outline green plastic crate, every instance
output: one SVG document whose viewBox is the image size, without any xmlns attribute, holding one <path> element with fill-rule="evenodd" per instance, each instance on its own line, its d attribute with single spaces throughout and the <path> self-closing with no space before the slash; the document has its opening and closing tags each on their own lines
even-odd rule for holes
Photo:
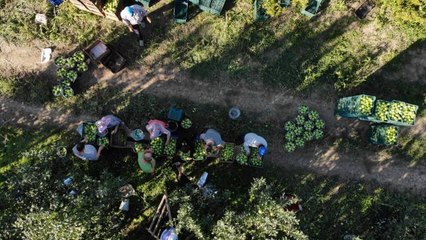
<svg viewBox="0 0 426 240">
<path fill-rule="evenodd" d="M 312 17 L 316 15 L 321 5 L 322 1 L 323 0 L 310 0 L 306 8 L 301 11 L 302 14 L 309 17 Z"/>
<path fill-rule="evenodd" d="M 183 23 L 187 22 L 188 14 L 188 1 L 186 0 L 175 0 L 174 3 L 174 18 L 177 23 Z M 182 118 L 180 115 L 178 118 Z M 182 113 L 181 115 L 183 115 Z"/>
<path fill-rule="evenodd" d="M 226 0 L 212 0 L 210 6 L 210 11 L 211 13 L 216 15 L 220 15 L 225 4 Z"/>
<path fill-rule="evenodd" d="M 248 159 L 245 153 L 244 149 L 242 145 L 239 145 L 235 147 L 235 162 L 240 165 L 244 166 L 248 166 Z M 238 157 L 241 153 L 245 158 L 247 160 L 243 163 L 242 163 L 238 161 Z"/>
<path fill-rule="evenodd" d="M 250 167 L 263 168 L 263 157 L 259 160 L 257 160 L 258 150 L 258 148 L 250 147 L 250 156 L 248 158 L 248 164 Z M 259 163 L 255 163 L 255 161 L 259 161 Z"/>
<path fill-rule="evenodd" d="M 291 1 L 289 0 L 280 0 L 280 6 L 283 7 L 289 7 L 291 5 Z"/>
<path fill-rule="evenodd" d="M 204 153 L 199 156 L 197 156 L 197 149 L 201 149 L 203 148 L 202 143 L 201 141 L 196 141 L 195 144 L 194 152 L 193 157 L 194 160 L 198 161 L 202 161 L 206 159 L 206 154 L 204 150 L 203 152 Z"/>
<path fill-rule="evenodd" d="M 407 103 L 400 101 L 393 101 L 377 100 L 376 102 L 375 111 L 373 115 L 374 120 L 372 121 L 374 122 L 391 124 L 399 126 L 413 126 L 415 123 L 415 118 L 417 113 L 418 107 L 417 105 Z M 386 118 L 387 119 L 383 120 L 378 117 L 379 111 L 378 113 L 379 106 L 381 103 L 385 103 L 391 105 L 398 103 L 400 103 L 406 106 L 410 106 L 415 109 L 414 110 L 413 115 L 414 113 L 414 119 L 411 123 L 401 121 L 397 121 L 390 119 L 390 114 L 391 114 L 390 110 L 390 106 L 387 107 L 386 114 Z"/>
<path fill-rule="evenodd" d="M 387 121 L 387 123 L 399 126 L 413 126 L 415 123 L 417 112 L 419 107 L 416 105 L 400 101 L 393 100 L 392 103 L 401 103 L 408 106 L 412 106 L 414 109 L 414 119 L 413 121 L 409 123 L 401 121 L 397 121 L 391 120 Z"/>
<path fill-rule="evenodd" d="M 171 120 L 178 122 L 179 122 L 183 119 L 184 115 L 184 111 L 182 109 L 174 107 L 170 107 L 168 113 L 168 119 Z"/>
<path fill-rule="evenodd" d="M 269 17 L 266 13 L 266 11 L 263 7 L 262 9 L 263 0 L 255 0 L 253 3 L 253 9 L 254 19 L 255 21 L 260 20 L 265 20 L 269 18 Z"/>
<path fill-rule="evenodd" d="M 374 109 L 376 98 L 377 97 L 369 95 L 361 94 L 363 95 L 359 95 L 342 98 L 338 100 L 336 110 L 336 115 L 347 118 L 357 118 L 361 120 L 364 120 L 372 116 L 374 112 Z M 373 99 L 373 103 L 372 107 L 371 114 L 365 114 L 361 113 L 360 108 L 360 101 L 363 96 L 365 96 Z"/>
<path fill-rule="evenodd" d="M 210 3 L 211 5 L 212 0 L 199 0 L 199 8 L 204 11 L 209 12 L 210 8 Z"/>
<path fill-rule="evenodd" d="M 151 7 L 150 6 L 152 0 L 136 0 L 134 1 L 142 3 L 145 8 Z"/>
<path fill-rule="evenodd" d="M 374 125 L 370 126 L 368 137 L 369 137 L 369 142 L 376 145 L 385 145 L 387 146 L 396 145 L 398 140 L 399 134 L 399 127 L 397 126 L 387 125 L 383 124 L 381 125 Z M 394 142 L 390 142 L 386 141 L 386 131 L 392 128 L 396 129 L 396 133 L 395 140 Z"/>
<path fill-rule="evenodd" d="M 235 158 L 236 154 L 236 148 L 234 143 L 226 143 L 225 142 L 224 147 L 221 151 L 220 156 L 220 161 L 223 162 L 233 162 Z M 227 148 L 232 149 L 232 154 L 230 158 L 229 159 L 225 159 L 223 153 L 224 155 L 224 150 L 225 152 Z"/>
</svg>

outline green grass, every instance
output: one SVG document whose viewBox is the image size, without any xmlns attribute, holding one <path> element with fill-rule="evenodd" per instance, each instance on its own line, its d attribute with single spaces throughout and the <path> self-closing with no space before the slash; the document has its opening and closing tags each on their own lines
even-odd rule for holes
<svg viewBox="0 0 426 240">
<path fill-rule="evenodd" d="M 233 8 L 225 12 L 223 17 L 217 17 L 206 14 L 200 14 L 186 24 L 173 28 L 164 40 L 164 45 L 169 46 L 167 54 L 183 68 L 188 70 L 196 76 L 203 78 L 207 81 L 211 81 L 225 73 L 234 81 L 251 83 L 260 81 L 268 85 L 290 88 L 300 91 L 310 90 L 317 86 L 326 84 L 340 91 L 354 88 L 367 81 L 368 76 L 384 65 L 398 52 L 403 51 L 406 47 L 425 36 L 419 31 L 414 35 L 409 27 L 403 28 L 397 27 L 390 22 L 384 23 L 372 20 L 360 21 L 350 13 L 343 1 L 331 1 L 329 5 L 330 9 L 326 8 L 318 19 L 310 20 L 301 16 L 299 12 L 292 8 L 286 10 L 283 16 L 265 21 L 253 22 L 250 1 L 238 1 Z M 387 47 L 383 39 L 395 39 L 392 49 Z"/>
<path fill-rule="evenodd" d="M 52 87 L 54 83 L 53 79 L 50 78 L 49 74 L 41 73 L 36 74 L 34 73 L 29 73 L 27 74 L 21 74 L 20 76 L 8 77 L 0 77 L 0 91 L 1 95 L 25 102 L 38 103 L 45 103 L 49 101 L 53 98 L 52 91 Z"/>
<path fill-rule="evenodd" d="M 87 44 L 97 38 L 105 38 L 109 35 L 113 36 L 122 32 L 123 28 L 116 28 L 120 24 L 110 20 L 102 19 L 101 17 L 79 10 L 70 3 L 67 0 L 56 9 L 56 15 L 54 15 L 53 6 L 47 1 L 42 2 L 34 0 L 24 1 L 22 0 L 6 1 L 0 10 L 0 26 L 2 30 L 0 34 L 0 38 L 15 44 L 31 44 L 31 40 L 39 39 L 48 43 L 62 46 L 72 43 Z M 34 21 L 36 13 L 43 13 L 47 15 L 47 25 L 37 25 Z"/>
</svg>

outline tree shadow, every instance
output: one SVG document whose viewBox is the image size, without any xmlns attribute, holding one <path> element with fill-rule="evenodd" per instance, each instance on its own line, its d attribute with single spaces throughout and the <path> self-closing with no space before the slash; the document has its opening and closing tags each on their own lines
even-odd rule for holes
<svg viewBox="0 0 426 240">
<path fill-rule="evenodd" d="M 212 56 L 207 60 L 194 65 L 189 70 L 194 74 L 203 78 L 212 78 L 212 76 L 217 76 L 218 72 L 226 72 L 234 79 L 238 81 L 245 81 L 250 83 L 262 79 L 263 82 L 273 86 L 285 86 L 293 89 L 311 87 L 321 82 L 332 83 L 333 81 L 328 75 L 334 71 L 333 66 L 323 70 L 319 74 L 315 75 L 311 83 L 306 81 L 310 73 L 307 69 L 310 68 L 315 71 L 315 66 L 322 57 L 333 49 L 337 45 L 333 41 L 347 31 L 350 24 L 356 20 L 353 16 L 344 16 L 334 21 L 330 26 L 319 32 L 315 32 L 314 27 L 315 22 L 310 22 L 303 20 L 297 20 L 297 27 L 292 31 L 283 35 L 280 39 L 275 39 L 274 30 L 269 26 L 259 22 L 246 24 L 242 30 L 240 36 L 234 41 L 226 46 L 219 56 Z M 203 28 L 199 27 L 184 39 L 180 41 L 182 44 L 193 41 L 196 36 L 201 34 Z M 185 48 L 175 54 L 179 55 L 184 54 Z M 176 44 L 179 48 L 180 43 Z"/>
<path fill-rule="evenodd" d="M 420 39 L 401 52 L 390 61 L 370 75 L 365 82 L 347 93 L 354 94 L 365 92 L 385 100 L 398 100 L 408 102 L 419 106 L 418 114 L 422 112 L 426 109 L 425 91 L 426 87 L 426 81 L 424 78 L 424 74 L 426 74 L 426 61 L 423 60 L 426 53 L 426 39 Z"/>
</svg>

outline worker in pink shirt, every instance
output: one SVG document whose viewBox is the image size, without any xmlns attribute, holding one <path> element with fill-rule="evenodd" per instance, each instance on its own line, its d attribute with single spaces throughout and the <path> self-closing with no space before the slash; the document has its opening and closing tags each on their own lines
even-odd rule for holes
<svg viewBox="0 0 426 240">
<path fill-rule="evenodd" d="M 146 126 L 146 130 L 150 133 L 149 134 L 151 140 L 155 138 L 159 137 L 163 134 L 167 135 L 166 145 L 169 141 L 171 136 L 171 132 L 168 130 L 167 129 L 167 124 L 164 122 L 160 120 L 150 120 Z"/>
</svg>

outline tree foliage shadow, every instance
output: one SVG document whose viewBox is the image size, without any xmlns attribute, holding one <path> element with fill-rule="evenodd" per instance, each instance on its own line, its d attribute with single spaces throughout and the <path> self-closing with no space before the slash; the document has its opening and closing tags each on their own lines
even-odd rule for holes
<svg viewBox="0 0 426 240">
<path fill-rule="evenodd" d="M 414 82 L 409 76 L 405 75 L 403 79 L 390 79 L 386 75 L 391 75 L 400 71 L 404 71 L 404 68 L 408 68 L 413 64 L 411 61 L 411 52 L 426 49 L 426 40 L 422 39 L 417 41 L 400 53 L 385 65 L 369 76 L 365 82 L 358 87 L 348 92 L 348 94 L 356 94 L 364 92 L 374 95 L 381 99 L 388 100 L 400 100 L 415 104 L 419 106 L 419 113 L 423 112 L 426 108 L 426 81 Z M 420 114 L 424 115 L 425 113 Z"/>
<path fill-rule="evenodd" d="M 246 25 L 237 39 L 228 45 L 220 55 L 214 56 L 207 60 L 199 63 L 190 68 L 191 72 L 204 78 L 214 76 L 219 71 L 224 71 L 230 73 L 230 77 L 238 80 L 251 81 L 260 79 L 264 82 L 274 86 L 286 86 L 294 89 L 298 87 L 303 83 L 306 73 L 308 67 L 315 67 L 321 57 L 331 51 L 335 45 L 334 40 L 347 31 L 349 26 L 356 19 L 351 16 L 344 16 L 338 19 L 323 31 L 317 32 L 313 29 L 313 22 L 298 20 L 297 28 L 278 39 L 274 39 L 274 31 L 271 26 L 261 23 L 251 23 Z M 327 75 L 334 71 L 333 66 L 317 76 L 314 82 L 331 82 L 334 80 Z M 183 44 L 201 34 L 202 28 L 200 27 L 184 39 L 180 41 Z M 236 60 L 242 62 L 235 68 L 232 67 Z M 260 46 L 258 42 L 262 42 Z"/>
</svg>

